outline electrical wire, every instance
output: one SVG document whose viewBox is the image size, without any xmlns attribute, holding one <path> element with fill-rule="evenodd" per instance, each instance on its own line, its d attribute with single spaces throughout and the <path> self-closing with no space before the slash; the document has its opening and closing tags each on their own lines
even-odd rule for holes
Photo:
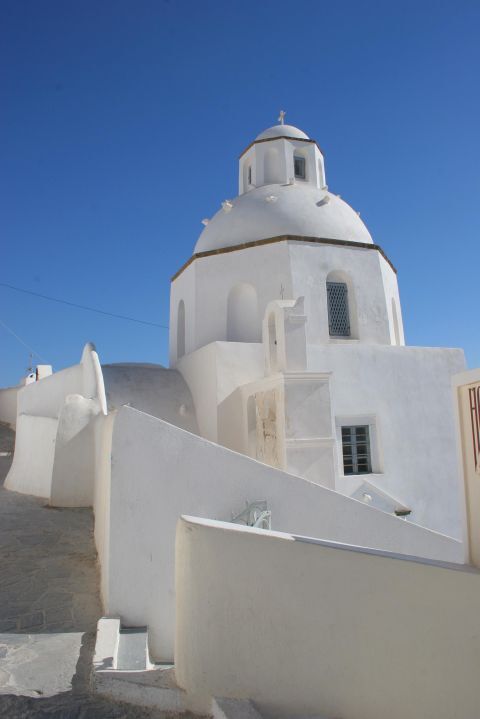
<svg viewBox="0 0 480 719">
<path fill-rule="evenodd" d="M 8 326 L 0 319 L 0 325 L 5 329 L 25 347 L 29 350 L 31 354 L 37 356 L 42 362 L 47 363 L 47 361 L 38 353 L 30 346 L 18 335 Z"/>
<path fill-rule="evenodd" d="M 93 312 L 115 318 L 138 323 L 145 325 L 152 326 L 169 330 L 168 326 L 123 315 L 110 312 L 88 306 L 75 303 L 65 300 L 49 296 L 2 282 L 0 282 L 0 286 L 22 293 L 38 297 L 50 301 L 55 302 L 87 311 Z"/>
</svg>

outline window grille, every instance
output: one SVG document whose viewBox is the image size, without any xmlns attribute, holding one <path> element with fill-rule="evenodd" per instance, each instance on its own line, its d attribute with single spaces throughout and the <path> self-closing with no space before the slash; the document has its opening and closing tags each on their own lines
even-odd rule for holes
<svg viewBox="0 0 480 719">
<path fill-rule="evenodd" d="M 352 426 L 342 427 L 342 442 L 344 471 L 344 475 L 365 474 L 372 472 L 369 430 L 369 425 L 365 426 Z"/>
<path fill-rule="evenodd" d="M 350 329 L 347 284 L 339 282 L 327 282 L 328 315 L 329 323 L 329 330 L 330 336 L 350 337 Z"/>
<path fill-rule="evenodd" d="M 295 177 L 302 179 L 306 179 L 306 173 L 305 158 L 300 156 L 294 156 L 294 171 Z"/>
</svg>

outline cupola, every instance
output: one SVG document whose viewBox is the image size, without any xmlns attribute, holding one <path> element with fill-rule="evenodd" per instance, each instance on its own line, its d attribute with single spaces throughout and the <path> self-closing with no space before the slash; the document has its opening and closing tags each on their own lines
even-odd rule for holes
<svg viewBox="0 0 480 719">
<path fill-rule="evenodd" d="M 325 172 L 323 155 L 315 140 L 310 139 L 306 133 L 291 125 L 284 124 L 284 112 L 280 116 L 280 124 L 271 127 L 259 134 L 256 138 L 244 151 L 240 157 L 239 170 L 239 196 L 258 187 L 274 184 L 292 184 L 296 182 L 303 183 L 318 189 L 326 189 Z"/>
</svg>

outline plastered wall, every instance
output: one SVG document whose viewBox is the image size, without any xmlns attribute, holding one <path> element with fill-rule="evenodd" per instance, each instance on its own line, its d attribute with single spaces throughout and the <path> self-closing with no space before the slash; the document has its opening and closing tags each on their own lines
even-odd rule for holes
<svg viewBox="0 0 480 719">
<path fill-rule="evenodd" d="M 129 407 L 122 407 L 116 414 L 113 427 L 110 494 L 108 529 L 109 563 L 108 576 L 101 579 L 107 582 L 108 613 L 121 616 L 127 625 L 148 625 L 153 655 L 159 660 L 169 661 L 173 658 L 174 599 L 174 537 L 177 518 L 184 512 L 227 521 L 244 509 L 246 502 L 266 500 L 271 511 L 273 528 L 353 543 L 462 562 L 465 552 L 459 542 L 410 524 L 325 488 L 260 463 Z"/>
<path fill-rule="evenodd" d="M 176 554 L 177 619 L 175 662 L 177 683 L 187 691 L 192 708 L 207 713 L 211 696 L 251 698 L 269 719 L 289 719 L 293 716 L 341 717 L 347 719 L 478 719 L 480 707 L 480 685 L 478 681 L 480 572 L 473 570 L 421 563 L 293 536 L 185 517 L 178 524 Z"/>
</svg>

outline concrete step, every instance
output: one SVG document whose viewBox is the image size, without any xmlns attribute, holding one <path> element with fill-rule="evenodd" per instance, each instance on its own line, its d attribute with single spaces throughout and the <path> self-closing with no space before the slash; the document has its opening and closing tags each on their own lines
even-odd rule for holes
<svg viewBox="0 0 480 719">
<path fill-rule="evenodd" d="M 212 713 L 213 719 L 262 719 L 261 715 L 254 706 L 251 701 L 242 699 L 237 699 L 221 698 L 215 697 L 212 702 Z"/>
<path fill-rule="evenodd" d="M 117 670 L 133 671 L 150 669 L 148 653 L 148 636 L 146 627 L 132 627 L 130 628 L 122 627 L 119 632 L 116 665 Z"/>
<path fill-rule="evenodd" d="M 176 685 L 174 668 L 172 664 L 151 664 L 148 651 L 148 631 L 146 627 L 121 628 L 120 619 L 103 617 L 98 621 L 93 670 L 94 688 L 98 694 L 143 707 L 154 708 L 167 712 L 181 713 L 185 711 L 185 692 Z"/>
</svg>

